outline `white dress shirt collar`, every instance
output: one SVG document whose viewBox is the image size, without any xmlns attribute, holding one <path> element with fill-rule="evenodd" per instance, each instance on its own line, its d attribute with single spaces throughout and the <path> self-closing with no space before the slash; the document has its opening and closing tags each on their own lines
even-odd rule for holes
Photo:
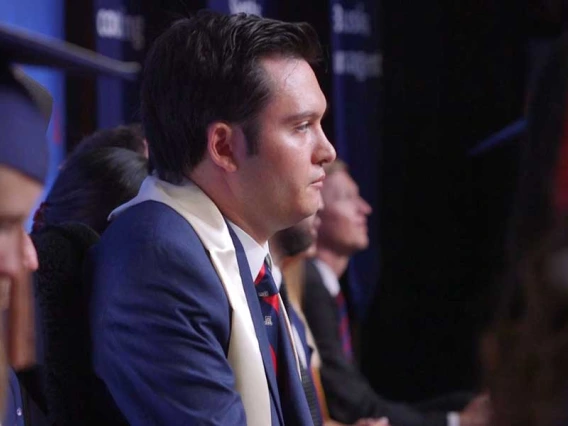
<svg viewBox="0 0 568 426">
<path fill-rule="evenodd" d="M 267 256 L 269 256 L 269 261 L 272 265 L 272 260 L 270 256 L 268 242 L 267 242 L 262 245 L 258 244 L 251 236 L 234 223 L 227 219 L 228 224 L 234 231 L 243 247 L 251 274 L 252 280 L 254 281 L 258 275 Z"/>
<path fill-rule="evenodd" d="M 340 291 L 340 285 L 339 281 L 337 277 L 330 267 L 323 261 L 318 258 L 314 259 L 314 263 L 320 274 L 324 285 L 332 297 L 336 297 Z"/>
</svg>

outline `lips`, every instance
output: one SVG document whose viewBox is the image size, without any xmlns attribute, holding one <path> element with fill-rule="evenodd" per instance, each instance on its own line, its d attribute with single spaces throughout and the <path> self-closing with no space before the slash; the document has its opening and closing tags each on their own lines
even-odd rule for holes
<svg viewBox="0 0 568 426">
<path fill-rule="evenodd" d="M 320 184 L 317 186 L 321 186 L 323 183 L 326 177 L 325 173 L 323 173 L 320 177 L 312 182 L 312 184 Z"/>
</svg>

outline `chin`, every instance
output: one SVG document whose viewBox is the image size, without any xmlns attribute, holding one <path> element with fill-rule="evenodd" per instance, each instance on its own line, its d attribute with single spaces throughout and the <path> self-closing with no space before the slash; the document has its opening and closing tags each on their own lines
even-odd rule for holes
<svg viewBox="0 0 568 426">
<path fill-rule="evenodd" d="M 302 205 L 297 209 L 298 213 L 298 218 L 296 221 L 296 223 L 307 218 L 316 214 L 319 208 L 319 206 L 318 202 L 313 202 L 315 203 L 305 203 Z"/>
<path fill-rule="evenodd" d="M 367 238 L 363 238 L 365 239 L 362 239 L 355 244 L 356 246 L 356 250 L 358 251 L 362 251 L 368 248 L 369 244 L 369 239 Z"/>
</svg>

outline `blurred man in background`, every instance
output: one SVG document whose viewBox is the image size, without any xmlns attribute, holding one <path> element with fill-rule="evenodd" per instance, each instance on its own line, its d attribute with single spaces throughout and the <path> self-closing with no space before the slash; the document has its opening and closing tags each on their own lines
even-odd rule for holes
<svg viewBox="0 0 568 426">
<path fill-rule="evenodd" d="M 13 370 L 6 365 L 6 357 L 8 353 L 13 364 L 19 364 L 22 359 L 33 362 L 34 344 L 32 294 L 29 273 L 37 268 L 37 255 L 24 226 L 43 188 L 48 168 L 47 144 L 45 135 L 51 111 L 51 96 L 37 83 L 5 64 L 0 70 L 0 306 L 3 311 L 9 309 L 9 326 L 6 340 L 2 339 L 0 397 L 4 423 L 10 425 L 23 424 L 21 390 Z M 5 384 L 9 377 L 9 387 Z"/>
<path fill-rule="evenodd" d="M 320 375 L 321 362 L 316 345 L 301 308 L 305 283 L 305 263 L 307 258 L 313 257 L 316 253 L 316 242 L 321 219 L 315 215 L 305 219 L 296 225 L 276 233 L 270 242 L 271 253 L 275 264 L 274 271 L 275 280 L 281 282 L 280 291 L 287 306 L 302 372 L 302 381 L 314 422 L 314 426 L 343 426 L 343 424 L 335 421 L 330 416 L 321 382 Z M 384 418 L 377 419 L 365 418 L 357 421 L 353 426 L 389 426 L 388 419 Z"/>
<path fill-rule="evenodd" d="M 387 401 L 376 393 L 354 363 L 352 345 L 346 301 L 338 280 L 345 272 L 352 255 L 366 248 L 369 243 L 367 221 L 372 209 L 359 194 L 359 188 L 349 174 L 345 163 L 337 160 L 326 167 L 327 178 L 322 189 L 324 207 L 319 213 L 321 224 L 319 229 L 315 259 L 307 264 L 303 301 L 304 313 L 313 335 L 322 360 L 322 381 L 331 417 L 345 423 L 352 423 L 361 418 L 385 416 L 395 426 L 474 426 L 487 424 L 489 413 L 486 396 L 476 399 L 462 412 L 438 412 L 418 410 L 409 405 Z M 458 398 L 456 409 L 461 409 L 466 402 Z"/>
</svg>

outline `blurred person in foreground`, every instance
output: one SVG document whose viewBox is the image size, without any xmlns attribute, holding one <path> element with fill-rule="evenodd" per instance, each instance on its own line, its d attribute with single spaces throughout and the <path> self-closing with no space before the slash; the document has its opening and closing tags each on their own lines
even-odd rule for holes
<svg viewBox="0 0 568 426">
<path fill-rule="evenodd" d="M 314 421 L 314 425 L 337 426 L 344 426 L 330 418 L 320 377 L 321 361 L 312 335 L 301 308 L 305 282 L 305 261 L 316 254 L 316 243 L 320 219 L 315 215 L 305 219 L 296 225 L 276 233 L 270 241 L 271 252 L 274 262 L 280 269 L 282 274 L 274 274 L 277 282 L 281 281 L 281 293 L 287 295 L 288 308 L 302 371 L 302 380 Z M 388 418 L 379 419 L 359 419 L 354 426 L 389 426 Z"/>
<path fill-rule="evenodd" d="M 372 209 L 359 194 L 358 186 L 349 174 L 346 164 L 339 159 L 326 167 L 327 178 L 322 189 L 324 207 L 318 214 L 321 220 L 317 241 L 315 258 L 307 263 L 303 300 L 304 315 L 313 334 L 322 362 L 321 373 L 323 386 L 331 418 L 346 423 L 352 423 L 361 418 L 385 416 L 395 426 L 483 426 L 488 424 L 489 410 L 487 395 L 475 399 L 461 412 L 443 412 L 420 410 L 408 404 L 392 402 L 378 396 L 354 363 L 346 302 L 339 281 L 346 269 L 352 255 L 368 247 L 367 219 Z M 461 409 L 466 402 L 457 397 Z M 448 396 L 453 402 L 454 396 Z"/>
<path fill-rule="evenodd" d="M 12 26 L 0 25 L 0 218 L 0 284 L 4 308 L 9 295 L 9 313 L 4 316 L 9 321 L 1 341 L 7 349 L 10 366 L 19 370 L 31 366 L 35 361 L 33 299 L 29 273 L 37 267 L 37 256 L 30 239 L 24 229 L 24 223 L 29 216 L 32 207 L 44 184 L 48 168 L 48 148 L 45 135 L 51 117 L 52 97 L 46 89 L 13 64 L 23 64 L 71 70 L 77 73 L 106 74 L 134 79 L 139 68 L 135 63 L 126 64 L 97 54 L 77 46 Z M 0 394 L 0 404 L 4 405 L 6 392 L 8 395 L 7 408 L 2 424 L 11 426 L 29 424 L 36 426 L 44 424 L 45 420 L 11 369 L 6 370 L 4 359 L 0 363 Z M 10 387 L 4 384 L 7 371 L 10 377 Z"/>
<path fill-rule="evenodd" d="M 147 55 L 141 90 L 141 115 L 153 172 L 144 182 L 137 197 L 113 211 L 111 223 L 91 252 L 86 270 L 91 279 L 90 324 L 93 347 L 93 367 L 102 387 L 98 395 L 98 411 L 107 415 L 104 424 L 169 425 L 198 424 L 248 426 L 308 426 L 313 424 L 299 375 L 299 368 L 286 312 L 270 272 L 271 264 L 267 241 L 275 233 L 317 212 L 325 165 L 336 156 L 320 125 L 327 105 L 312 67 L 321 54 L 316 32 L 306 23 L 287 23 L 243 14 L 226 16 L 203 10 L 190 18 L 178 20 L 157 39 Z M 272 322 L 264 322 L 268 311 L 273 311 Z"/>
<path fill-rule="evenodd" d="M 13 370 L 6 365 L 6 353 L 15 366 L 33 362 L 34 349 L 33 338 L 33 318 L 31 285 L 28 278 L 30 272 L 37 268 L 37 255 L 24 227 L 33 207 L 43 188 L 47 173 L 48 162 L 47 145 L 45 134 L 51 111 L 51 97 L 44 88 L 27 78 L 24 85 L 12 68 L 3 64 L 0 68 L 0 275 L 0 309 L 9 311 L 7 316 L 9 324 L 6 331 L 2 323 L 0 374 L 0 412 L 3 423 L 8 425 L 23 424 L 23 394 Z M 30 83 L 35 88 L 30 92 Z"/>
<path fill-rule="evenodd" d="M 517 272 L 520 297 L 523 301 L 521 310 L 513 321 L 502 319 L 495 324 L 493 338 L 495 346 L 490 362 L 486 359 L 487 381 L 490 386 L 494 408 L 494 424 L 500 426 L 562 426 L 568 423 L 568 364 L 565 359 L 568 348 L 568 228 L 566 223 L 559 228 L 555 229 L 534 246 L 532 252 L 527 253 Z"/>
<path fill-rule="evenodd" d="M 487 383 L 491 389 L 495 424 L 501 426 L 554 426 L 568 424 L 567 400 L 568 378 L 568 365 L 565 361 L 568 345 L 568 157 L 568 33 L 555 41 L 530 94 L 527 111 L 527 130 L 523 142 L 516 202 L 513 208 L 507 252 L 509 261 L 507 274 L 500 287 L 502 292 L 494 322 L 485 337 L 483 357 Z"/>
</svg>

